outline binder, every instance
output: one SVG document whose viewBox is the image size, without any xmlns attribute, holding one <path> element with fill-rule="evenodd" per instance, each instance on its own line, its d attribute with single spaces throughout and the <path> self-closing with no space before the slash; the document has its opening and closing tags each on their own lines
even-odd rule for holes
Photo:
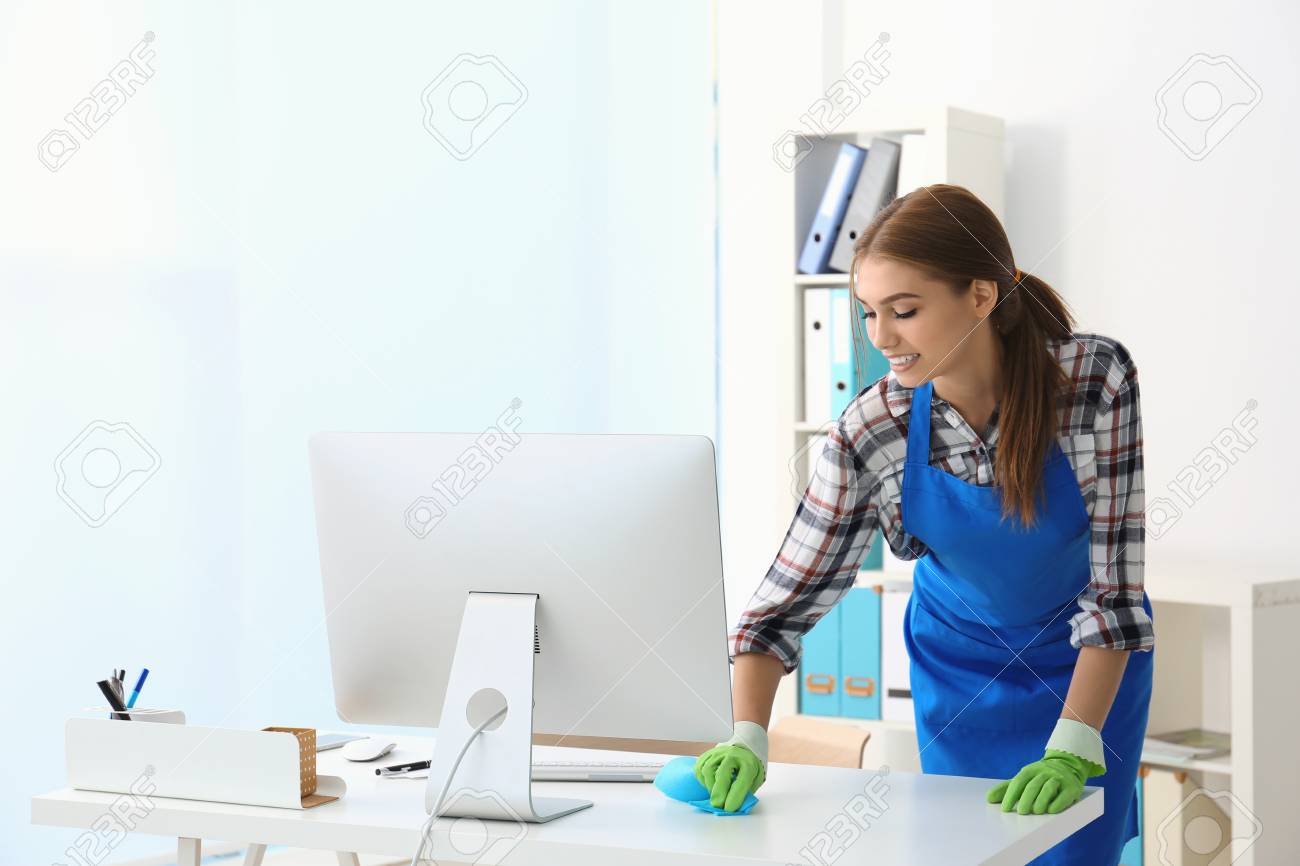
<svg viewBox="0 0 1300 866">
<path fill-rule="evenodd" d="M 901 144 L 890 139 L 875 137 L 871 140 L 868 152 L 849 202 L 847 210 L 835 242 L 830 260 L 830 270 L 847 273 L 852 263 L 853 248 L 858 236 L 867 228 L 878 212 L 894 198 L 897 190 Z"/>
<path fill-rule="evenodd" d="M 803 289 L 804 379 L 804 420 L 815 425 L 839 418 L 863 387 L 857 380 L 854 358 L 852 317 L 861 306 L 850 303 L 849 288 L 808 287 Z M 888 372 L 888 362 L 877 350 L 868 346 L 868 374 L 878 378 Z"/>
<path fill-rule="evenodd" d="M 851 300 L 848 288 L 807 287 L 803 290 L 804 378 L 804 421 L 810 423 L 821 424 L 839 417 L 862 390 L 888 374 L 888 360 L 870 342 L 866 343 L 866 384 L 859 383 L 854 355 L 852 316 L 860 314 L 861 306 Z M 873 535 L 869 550 L 860 566 L 861 570 L 881 570 L 890 556 L 882 534 L 878 529 Z M 816 464 L 824 447 L 824 436 L 812 436 L 807 451 L 807 480 L 812 481 Z"/>
<path fill-rule="evenodd" d="M 800 663 L 800 703 L 799 712 L 812 715 L 840 716 L 840 626 L 843 603 L 837 604 L 820 619 L 802 638 L 803 650 Z"/>
<path fill-rule="evenodd" d="M 806 274 L 827 273 L 831 253 L 851 196 L 866 156 L 866 149 L 847 143 L 842 143 L 833 169 L 823 193 L 819 207 L 805 241 L 798 263 L 798 272 Z"/>
<path fill-rule="evenodd" d="M 849 297 L 848 289 L 843 289 L 845 302 L 848 308 L 846 315 L 849 319 L 847 340 L 850 348 L 850 365 L 853 376 L 851 391 L 854 398 L 865 389 L 874 385 L 889 374 L 890 370 L 889 362 L 881 352 L 867 340 L 864 339 L 866 355 L 864 367 L 865 381 L 857 381 L 857 368 L 852 357 L 852 326 L 851 317 L 862 315 L 864 309 L 861 303 Z M 865 338 L 865 327 L 863 329 Z"/>
<path fill-rule="evenodd" d="M 843 716 L 862 719 L 879 719 L 881 706 L 880 682 L 881 638 L 881 595 L 872 587 L 853 587 L 837 606 L 842 607 L 840 634 L 840 694 L 841 712 Z"/>
<path fill-rule="evenodd" d="M 855 397 L 865 388 L 872 386 L 889 373 L 889 362 L 880 351 L 867 341 L 866 376 L 866 383 L 854 382 Z M 877 529 L 873 534 L 870 549 L 860 566 L 861 570 L 879 571 L 884 569 L 886 557 L 893 558 L 881 530 Z M 851 305 L 851 315 L 858 315 L 862 306 L 854 301 Z"/>
<path fill-rule="evenodd" d="M 897 196 L 901 197 L 931 182 L 931 176 L 928 169 L 928 141 L 923 133 L 909 133 L 903 135 L 897 181 Z"/>
<path fill-rule="evenodd" d="M 831 300 L 829 288 L 808 287 L 803 289 L 804 381 L 804 420 L 809 423 L 820 424 L 831 418 L 831 392 L 827 386 L 828 374 L 832 362 L 831 349 Z"/>
<path fill-rule="evenodd" d="M 904 618 L 910 595 L 910 587 L 896 582 L 886 582 L 883 586 L 881 601 L 881 681 L 882 693 L 881 716 L 884 720 L 908 722 L 914 722 L 914 714 L 910 683 L 909 661 L 903 635 Z"/>
<path fill-rule="evenodd" d="M 826 385 L 829 394 L 830 408 L 829 418 L 839 418 L 857 393 L 856 380 L 853 361 L 851 311 L 848 288 L 830 289 L 830 325 L 829 329 L 830 351 L 829 380 Z"/>
</svg>

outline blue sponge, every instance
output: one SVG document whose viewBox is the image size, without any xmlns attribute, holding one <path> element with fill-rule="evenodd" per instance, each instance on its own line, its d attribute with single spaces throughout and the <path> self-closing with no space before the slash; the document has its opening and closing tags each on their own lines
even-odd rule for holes
<svg viewBox="0 0 1300 866">
<path fill-rule="evenodd" d="M 681 756 L 668 761 L 655 778 L 654 785 L 670 798 L 688 803 L 701 810 L 724 816 L 745 815 L 758 803 L 758 798 L 751 793 L 747 794 L 741 806 L 734 813 L 710 805 L 710 791 L 697 780 L 694 774 L 694 767 L 697 759 L 689 756 Z"/>
</svg>

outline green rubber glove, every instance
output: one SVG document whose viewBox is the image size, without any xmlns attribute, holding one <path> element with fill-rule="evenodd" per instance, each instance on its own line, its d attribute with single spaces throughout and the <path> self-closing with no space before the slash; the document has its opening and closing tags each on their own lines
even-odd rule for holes
<svg viewBox="0 0 1300 866">
<path fill-rule="evenodd" d="M 987 803 L 1001 803 L 1002 812 L 1009 812 L 1014 809 L 1020 814 L 1056 814 L 1078 801 L 1088 775 L 1086 762 L 1077 756 L 1063 751 L 1047 749 L 1043 759 L 1029 764 L 1022 768 L 1013 779 L 1001 782 L 988 791 Z"/>
<path fill-rule="evenodd" d="M 987 803 L 1002 803 L 1002 812 L 1016 810 L 1021 814 L 1056 814 L 1079 800 L 1086 779 L 1104 774 L 1106 770 L 1102 739 L 1098 730 L 1078 720 L 1062 717 L 1058 721 L 1046 745 L 1043 759 L 1024 766 L 1012 779 L 999 783 L 987 792 Z"/>
<path fill-rule="evenodd" d="M 765 781 L 767 744 L 766 731 L 757 723 L 742 721 L 733 725 L 733 737 L 700 755 L 695 763 L 694 772 L 696 779 L 709 790 L 711 806 L 733 812 L 740 808 L 748 794 L 757 791 Z"/>
</svg>

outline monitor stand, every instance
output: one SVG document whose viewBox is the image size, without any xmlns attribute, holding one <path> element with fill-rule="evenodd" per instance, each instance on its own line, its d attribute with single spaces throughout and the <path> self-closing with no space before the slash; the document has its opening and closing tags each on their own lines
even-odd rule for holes
<svg viewBox="0 0 1300 866">
<path fill-rule="evenodd" d="M 430 815 L 462 748 L 478 726 L 505 706 L 509 708 L 504 717 L 483 730 L 467 750 L 445 797 L 440 816 L 541 823 L 593 806 L 592 800 L 532 797 L 531 787 L 534 675 L 537 593 L 469 592 L 448 681 L 426 786 L 425 809 Z"/>
</svg>

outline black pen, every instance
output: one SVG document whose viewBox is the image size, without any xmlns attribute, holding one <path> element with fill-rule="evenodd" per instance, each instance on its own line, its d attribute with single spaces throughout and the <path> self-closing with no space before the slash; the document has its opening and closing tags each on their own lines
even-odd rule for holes
<svg viewBox="0 0 1300 866">
<path fill-rule="evenodd" d="M 111 686 L 108 680 L 100 680 L 97 684 L 104 695 L 110 706 L 115 711 L 112 715 L 112 718 L 118 720 L 130 720 L 130 716 L 125 712 L 126 708 Z"/>
<path fill-rule="evenodd" d="M 376 768 L 375 773 L 380 776 L 397 775 L 411 771 L 426 769 L 430 769 L 431 761 L 427 760 L 424 760 L 415 762 L 390 766 L 386 767 Z"/>
</svg>

